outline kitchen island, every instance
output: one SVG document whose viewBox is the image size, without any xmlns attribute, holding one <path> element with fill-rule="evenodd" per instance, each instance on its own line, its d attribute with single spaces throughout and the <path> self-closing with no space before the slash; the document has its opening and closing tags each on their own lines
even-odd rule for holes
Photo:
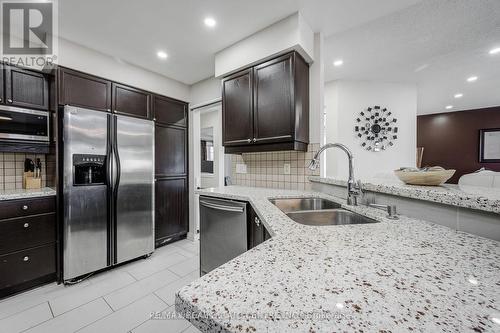
<svg viewBox="0 0 500 333">
<path fill-rule="evenodd" d="M 249 201 L 273 237 L 183 288 L 176 294 L 176 310 L 203 332 L 260 332 L 407 331 L 500 331 L 500 243 L 423 221 L 402 217 L 398 221 L 386 220 L 384 212 L 362 206 L 344 207 L 380 221 L 374 224 L 313 227 L 296 223 L 268 201 L 268 198 L 316 196 L 343 203 L 340 199 L 316 192 L 276 190 L 233 186 L 198 191 L 202 195 Z"/>
</svg>

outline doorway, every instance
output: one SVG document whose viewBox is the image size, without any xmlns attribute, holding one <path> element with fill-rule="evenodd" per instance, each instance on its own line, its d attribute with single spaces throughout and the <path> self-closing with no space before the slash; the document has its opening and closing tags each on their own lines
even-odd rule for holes
<svg viewBox="0 0 500 333">
<path fill-rule="evenodd" d="M 193 204 L 192 209 L 193 214 L 191 216 L 193 223 L 193 238 L 198 238 L 199 222 L 199 195 L 195 194 L 195 190 L 203 188 L 220 187 L 224 186 L 225 170 L 225 160 L 224 149 L 222 145 L 222 112 L 221 101 L 197 108 L 191 109 L 192 139 L 192 165 L 193 179 L 190 200 Z"/>
</svg>

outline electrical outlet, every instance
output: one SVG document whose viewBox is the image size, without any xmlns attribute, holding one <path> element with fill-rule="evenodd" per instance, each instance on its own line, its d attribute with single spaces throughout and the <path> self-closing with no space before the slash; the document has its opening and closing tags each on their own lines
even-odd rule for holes
<svg viewBox="0 0 500 333">
<path fill-rule="evenodd" d="M 236 164 L 236 173 L 241 174 L 246 174 L 247 172 L 247 165 L 245 164 Z"/>
<path fill-rule="evenodd" d="M 290 167 L 291 169 L 291 165 L 287 163 L 285 164 L 284 165 L 283 170 L 284 174 L 289 175 L 291 172 Z"/>
</svg>

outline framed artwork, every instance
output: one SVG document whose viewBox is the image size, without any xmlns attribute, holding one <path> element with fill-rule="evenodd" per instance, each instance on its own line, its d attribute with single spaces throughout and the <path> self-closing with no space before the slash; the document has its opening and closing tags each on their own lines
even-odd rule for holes
<svg viewBox="0 0 500 333">
<path fill-rule="evenodd" d="M 500 163 L 500 128 L 495 128 L 491 129 L 481 129 L 479 132 L 480 135 L 479 160 L 480 163 Z"/>
</svg>

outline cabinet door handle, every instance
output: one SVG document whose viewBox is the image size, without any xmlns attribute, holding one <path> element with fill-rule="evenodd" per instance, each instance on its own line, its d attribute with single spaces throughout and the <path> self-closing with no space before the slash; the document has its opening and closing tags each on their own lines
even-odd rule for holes
<svg viewBox="0 0 500 333">
<path fill-rule="evenodd" d="M 29 256 L 24 256 L 23 259 L 23 261 L 27 262 L 28 260 L 29 262 Z"/>
<path fill-rule="evenodd" d="M 247 139 L 247 141 L 249 144 L 252 140 L 251 139 Z"/>
<path fill-rule="evenodd" d="M 255 217 L 255 222 L 258 227 L 259 227 L 261 222 L 260 222 L 259 218 Z"/>
<path fill-rule="evenodd" d="M 0 98 L 0 102 L 2 102 L 2 98 Z"/>
<path fill-rule="evenodd" d="M 29 226 L 29 223 L 24 223 L 23 227 L 26 228 L 30 227 Z"/>
<path fill-rule="evenodd" d="M 26 211 L 30 208 L 26 205 L 23 205 L 22 208 L 22 210 Z"/>
<path fill-rule="evenodd" d="M 13 103 L 13 100 L 12 99 L 8 99 L 7 102 L 9 103 Z"/>
<path fill-rule="evenodd" d="M 256 138 L 253 138 L 253 142 L 255 143 L 257 141 Z"/>
<path fill-rule="evenodd" d="M 111 109 L 107 108 L 109 109 L 106 109 L 107 112 L 111 112 Z"/>
</svg>

